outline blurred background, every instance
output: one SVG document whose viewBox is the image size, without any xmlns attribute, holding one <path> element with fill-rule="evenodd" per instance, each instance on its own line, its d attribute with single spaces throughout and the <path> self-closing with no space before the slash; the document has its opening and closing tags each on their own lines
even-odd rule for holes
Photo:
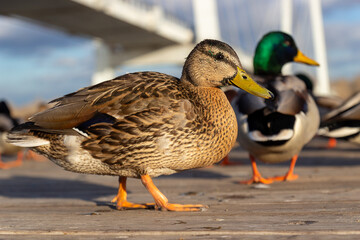
<svg viewBox="0 0 360 240">
<path fill-rule="evenodd" d="M 208 37 L 219 39 L 228 43 L 235 48 L 244 66 L 251 72 L 253 55 L 257 42 L 265 33 L 275 30 L 283 30 L 292 34 L 299 48 L 303 53 L 319 62 L 323 68 L 321 73 L 313 67 L 291 64 L 285 69 L 286 73 L 302 72 L 308 74 L 315 82 L 315 88 L 318 94 L 333 94 L 345 98 L 360 89 L 360 0 L 275 0 L 271 1 L 263 0 L 130 0 L 0 0 L 0 98 L 19 108 L 55 98 L 97 82 L 130 72 L 150 70 L 162 72 L 180 77 L 184 60 L 196 42 Z"/>
</svg>

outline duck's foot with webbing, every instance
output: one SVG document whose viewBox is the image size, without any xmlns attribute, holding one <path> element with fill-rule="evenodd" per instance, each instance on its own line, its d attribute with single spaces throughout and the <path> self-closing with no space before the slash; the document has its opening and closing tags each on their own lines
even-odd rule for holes
<svg viewBox="0 0 360 240">
<path fill-rule="evenodd" d="M 257 167 L 255 157 L 250 154 L 249 155 L 249 159 L 250 157 L 253 173 L 253 175 L 251 179 L 243 181 L 238 182 L 242 184 L 251 184 L 256 183 L 269 184 L 273 183 L 273 180 L 267 178 L 263 178 L 260 173 Z"/>
<path fill-rule="evenodd" d="M 276 181 L 292 181 L 298 179 L 298 175 L 296 174 L 294 174 L 294 170 L 295 166 L 298 156 L 299 155 L 294 155 L 292 158 L 290 166 L 288 172 L 283 176 L 277 176 L 270 178 L 271 180 Z"/>
<path fill-rule="evenodd" d="M 117 196 L 111 202 L 116 202 L 116 206 L 118 210 L 127 209 L 153 209 L 167 211 L 200 211 L 208 207 L 205 205 L 196 205 L 190 204 L 186 205 L 178 204 L 173 204 L 169 203 L 167 198 L 160 191 L 155 185 L 149 175 L 142 175 L 141 180 L 143 184 L 153 197 L 156 203 L 150 203 L 140 204 L 132 203 L 127 201 L 126 182 L 127 177 L 119 177 L 119 188 Z"/>
</svg>

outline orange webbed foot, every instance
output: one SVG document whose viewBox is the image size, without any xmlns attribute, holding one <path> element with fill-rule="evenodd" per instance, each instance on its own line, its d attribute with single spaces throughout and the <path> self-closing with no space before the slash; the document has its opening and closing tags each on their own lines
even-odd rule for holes
<svg viewBox="0 0 360 240">
<path fill-rule="evenodd" d="M 240 184 L 257 184 L 255 183 L 269 184 L 273 183 L 273 180 L 270 178 L 264 178 L 260 176 L 253 176 L 251 179 L 243 181 L 239 181 Z"/>
<path fill-rule="evenodd" d="M 118 194 L 113 198 L 111 202 L 116 203 L 116 206 L 117 210 L 130 209 L 145 209 L 150 208 L 154 209 L 155 205 L 154 203 L 138 204 L 130 202 L 127 201 L 126 182 L 127 178 L 125 177 L 119 177 L 119 185 Z"/>
<path fill-rule="evenodd" d="M 208 207 L 209 206 L 197 204 L 199 205 L 190 204 L 186 205 L 178 204 L 173 204 L 169 203 L 167 198 L 160 191 L 154 184 L 150 176 L 148 175 L 142 175 L 141 178 L 143 184 L 149 192 L 153 197 L 155 201 L 155 209 L 165 211 L 201 211 Z"/>
<path fill-rule="evenodd" d="M 156 205 L 156 209 L 158 210 L 167 211 L 201 211 L 208 208 L 208 206 L 199 204 L 186 204 L 184 205 L 180 204 L 176 204 L 166 203 L 165 204 L 158 206 L 160 205 Z"/>
<path fill-rule="evenodd" d="M 273 183 L 273 180 L 267 178 L 263 178 L 260 173 L 257 167 L 257 166 L 256 162 L 255 157 L 250 154 L 249 157 L 250 158 L 253 172 L 253 175 L 251 179 L 245 181 L 241 181 L 238 183 L 243 184 L 252 184 L 256 183 L 269 184 Z"/>
<path fill-rule="evenodd" d="M 150 208 L 154 209 L 155 205 L 154 203 L 136 204 L 137 203 L 128 202 L 127 200 L 123 200 L 119 199 L 119 196 L 115 196 L 112 200 L 111 202 L 114 203 L 116 203 L 116 208 L 117 210 L 130 209 L 150 209 Z"/>
<path fill-rule="evenodd" d="M 283 176 L 278 176 L 271 178 L 274 181 L 292 181 L 298 179 L 299 176 L 296 174 L 294 174 L 294 170 L 295 166 L 298 156 L 296 155 L 294 155 L 291 161 L 291 163 L 288 172 Z"/>
<path fill-rule="evenodd" d="M 268 178 L 274 181 L 292 181 L 298 179 L 299 176 L 296 174 L 290 173 L 292 174 L 287 174 L 283 176 L 277 176 L 270 178 Z"/>
</svg>

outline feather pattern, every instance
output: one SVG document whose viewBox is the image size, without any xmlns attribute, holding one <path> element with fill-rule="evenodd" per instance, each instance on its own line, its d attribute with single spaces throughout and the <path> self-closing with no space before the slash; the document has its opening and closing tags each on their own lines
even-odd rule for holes
<svg viewBox="0 0 360 240">
<path fill-rule="evenodd" d="M 320 128 L 317 134 L 324 136 L 348 140 L 360 144 L 360 92 L 357 92 L 346 100 L 341 104 L 325 115 L 323 117 L 321 121 Z"/>
</svg>

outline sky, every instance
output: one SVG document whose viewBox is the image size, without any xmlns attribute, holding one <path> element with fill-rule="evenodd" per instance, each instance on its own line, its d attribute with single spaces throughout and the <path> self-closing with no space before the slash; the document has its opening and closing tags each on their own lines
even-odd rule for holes
<svg viewBox="0 0 360 240">
<path fill-rule="evenodd" d="M 50 100 L 89 85 L 95 64 L 95 52 L 93 43 L 91 39 L 72 35 L 53 29 L 35 24 L 29 21 L 0 15 L 0 99 L 6 99 L 13 104 L 20 106 L 36 100 L 50 101 Z M 340 78 L 352 79 L 360 74 L 360 0 L 323 0 L 322 5 L 328 64 L 330 79 L 333 81 Z M 265 32 L 279 29 L 280 1 L 255 0 L 251 1 L 243 0 L 224 0 L 218 1 L 219 16 L 222 39 L 232 45 L 241 47 L 248 54 L 252 55 L 257 42 Z M 293 34 L 299 48 L 309 57 L 313 57 L 309 25 L 310 18 L 308 11 L 299 11 L 306 9 L 307 0 L 294 0 L 294 7 Z M 163 5 L 167 12 L 185 22 L 193 29 L 193 20 L 191 4 L 191 0 L 178 1 L 172 0 L 142 0 L 148 3 Z M 179 76 L 181 72 L 181 66 L 122 66 L 118 71 L 119 75 L 131 71 L 147 70 L 151 69 Z M 313 71 L 313 69 L 303 68 L 307 71 Z"/>
</svg>

